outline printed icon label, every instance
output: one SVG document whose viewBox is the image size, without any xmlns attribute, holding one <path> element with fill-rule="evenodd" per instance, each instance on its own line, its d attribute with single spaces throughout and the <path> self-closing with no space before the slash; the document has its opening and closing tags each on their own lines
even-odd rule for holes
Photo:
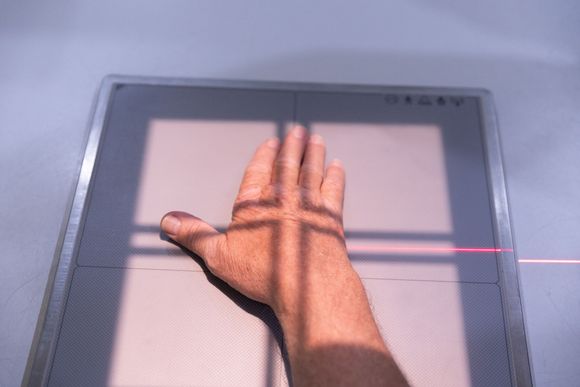
<svg viewBox="0 0 580 387">
<path fill-rule="evenodd" d="M 390 105 L 401 105 L 414 106 L 418 105 L 423 106 L 437 106 L 441 107 L 450 106 L 461 107 L 465 102 L 465 98 L 461 96 L 423 95 L 404 95 L 388 94 L 383 96 L 385 104 Z"/>
<path fill-rule="evenodd" d="M 451 96 L 453 97 L 449 97 L 449 99 L 450 103 L 458 107 L 462 105 L 463 105 L 464 101 L 464 98 L 462 97 Z"/>
</svg>

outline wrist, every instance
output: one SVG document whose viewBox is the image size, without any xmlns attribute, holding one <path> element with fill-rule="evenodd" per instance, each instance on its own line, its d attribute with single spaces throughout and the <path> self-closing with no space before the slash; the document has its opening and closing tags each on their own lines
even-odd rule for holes
<svg viewBox="0 0 580 387">
<path fill-rule="evenodd" d="M 288 301 L 274 307 L 274 311 L 279 320 L 283 330 L 287 348 L 290 355 L 317 347 L 333 345 L 364 345 L 380 351 L 387 351 L 372 314 L 364 287 L 355 271 L 352 269 L 339 276 L 326 281 L 320 279 L 314 283 L 310 282 L 294 293 L 299 295 Z"/>
</svg>

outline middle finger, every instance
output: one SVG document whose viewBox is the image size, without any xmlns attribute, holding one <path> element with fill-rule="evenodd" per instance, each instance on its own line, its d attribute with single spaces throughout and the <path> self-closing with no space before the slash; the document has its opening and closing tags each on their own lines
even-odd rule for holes
<svg viewBox="0 0 580 387">
<path fill-rule="evenodd" d="M 288 134 L 286 137 L 275 162 L 272 183 L 287 186 L 296 185 L 298 181 L 302 159 L 306 143 L 307 136 L 306 129 L 300 125 L 296 125 Z"/>
</svg>

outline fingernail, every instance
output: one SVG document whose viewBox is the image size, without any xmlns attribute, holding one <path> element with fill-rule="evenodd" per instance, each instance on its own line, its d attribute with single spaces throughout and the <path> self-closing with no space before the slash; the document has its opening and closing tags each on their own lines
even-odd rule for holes
<svg viewBox="0 0 580 387">
<path fill-rule="evenodd" d="M 313 134 L 312 136 L 311 134 L 309 141 L 314 144 L 318 144 L 323 145 L 324 143 L 324 141 L 323 137 L 317 134 Z"/>
<path fill-rule="evenodd" d="M 339 159 L 336 159 L 336 158 L 332 160 L 330 164 L 338 167 L 342 167 L 344 166 L 343 162 Z"/>
<path fill-rule="evenodd" d="M 280 142 L 278 138 L 272 138 L 268 140 L 267 139 L 266 145 L 271 148 L 276 149 L 278 148 Z"/>
<path fill-rule="evenodd" d="M 304 137 L 305 135 L 305 128 L 300 125 L 296 125 L 293 129 L 292 131 L 292 135 L 295 137 L 300 139 Z"/>
<path fill-rule="evenodd" d="M 181 225 L 181 221 L 176 217 L 172 215 L 167 215 L 162 219 L 161 226 L 162 230 L 168 235 L 172 237 L 176 236 L 179 232 L 180 227 Z"/>
</svg>

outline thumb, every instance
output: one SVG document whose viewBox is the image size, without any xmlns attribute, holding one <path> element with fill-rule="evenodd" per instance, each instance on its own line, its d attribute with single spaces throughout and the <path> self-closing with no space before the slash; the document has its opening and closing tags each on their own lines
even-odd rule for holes
<svg viewBox="0 0 580 387">
<path fill-rule="evenodd" d="M 174 240 L 194 253 L 202 258 L 210 269 L 219 257 L 221 244 L 219 242 L 223 235 L 210 225 L 199 218 L 184 212 L 174 211 L 166 214 L 162 219 L 160 224 L 162 231 Z"/>
</svg>

